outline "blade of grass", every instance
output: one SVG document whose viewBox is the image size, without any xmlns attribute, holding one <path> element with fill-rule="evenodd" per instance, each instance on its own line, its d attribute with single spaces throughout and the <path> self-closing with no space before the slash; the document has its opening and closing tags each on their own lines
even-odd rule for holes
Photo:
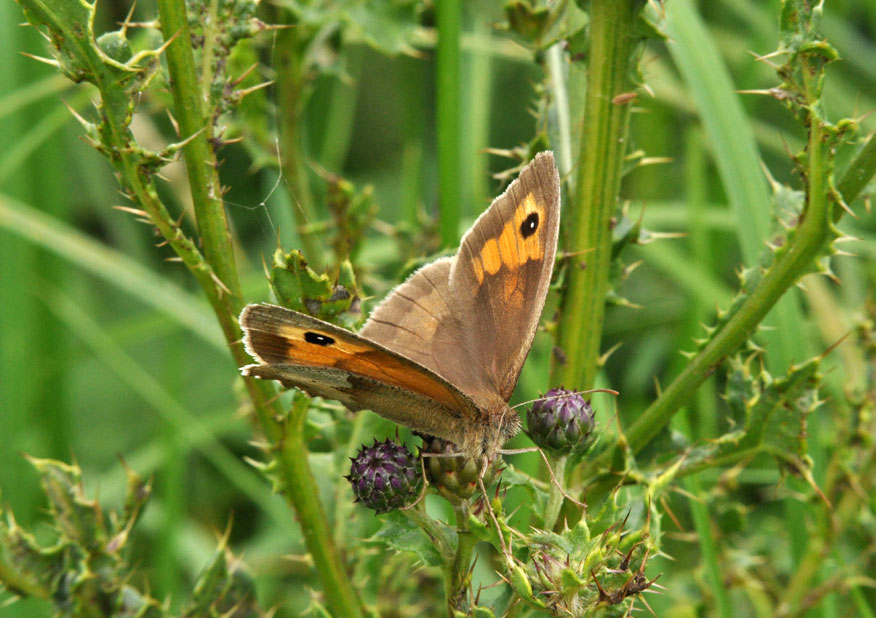
<svg viewBox="0 0 876 618">
<path fill-rule="evenodd" d="M 5 92 L 0 100 L 0 120 L 39 101 L 49 98 L 53 100 L 61 93 L 70 90 L 72 86 L 69 80 L 56 73 L 52 73 L 43 77 L 35 79 L 31 76 L 27 77 L 30 81 L 21 85 L 18 89 Z M 10 44 L 9 49 L 15 48 Z"/>
<path fill-rule="evenodd" d="M 403 147 L 401 167 L 401 220 L 413 231 L 419 224 L 418 214 L 422 198 L 423 174 L 422 170 L 424 154 L 425 129 L 427 122 L 425 111 L 426 107 L 423 94 L 425 88 L 424 67 L 418 60 L 411 58 L 401 58 L 400 76 L 404 85 L 400 90 L 402 110 L 401 117 L 403 136 Z"/>
<path fill-rule="evenodd" d="M 9 504 L 21 521 L 30 522 L 40 509 L 41 493 L 35 484 L 20 482 L 30 467 L 18 452 L 24 443 L 31 451 L 54 455 L 64 452 L 69 441 L 69 419 L 64 376 L 67 363 L 67 340 L 56 319 L 45 311 L 30 291 L 34 281 L 45 279 L 67 283 L 52 256 L 1 228 L 4 217 L 0 213 L 0 333 L 0 434 L 9 447 L 0 451 L 0 482 L 4 504 Z M 5 110 L 0 133 L 0 150 L 4 171 L 0 177 L 0 192 L 14 194 L 20 199 L 44 203 L 46 209 L 63 214 L 68 206 L 62 186 L 64 171 L 58 155 L 63 147 L 28 138 L 29 128 L 40 125 L 51 108 L 40 88 L 30 89 L 26 84 L 41 78 L 52 69 L 23 56 L 20 52 L 43 53 L 43 40 L 34 30 L 20 27 L 21 9 L 11 2 L 0 7 L 0 94 L 0 107 Z M 18 162 L 7 166 L 12 152 Z"/>
<path fill-rule="evenodd" d="M 483 48 L 474 48 L 466 50 L 465 61 L 465 113 L 461 117 L 463 141 L 460 156 L 462 172 L 461 184 L 466 187 L 464 203 L 477 212 L 487 203 L 491 195 L 489 171 L 484 150 L 489 145 L 490 112 L 492 76 L 492 55 Z M 477 16 L 473 20 L 473 33 L 488 38 L 490 30 L 485 20 Z M 475 11 L 478 5 L 472 2 L 468 7 L 469 12 Z"/>
<path fill-rule="evenodd" d="M 206 342 L 223 351 L 227 349 L 225 342 L 210 312 L 198 298 L 119 252 L 110 249 L 60 221 L 10 197 L 0 195 L 0 226 L 86 270 L 123 290 L 139 300 L 165 314 Z"/>
<path fill-rule="evenodd" d="M 45 300 L 47 305 L 91 351 L 144 401 L 151 406 L 162 419 L 199 452 L 229 481 L 273 519 L 276 525 L 292 531 L 295 525 L 290 519 L 285 505 L 273 495 L 261 476 L 251 468 L 241 463 L 239 459 L 225 448 L 210 431 L 165 389 L 164 385 L 153 377 L 109 337 L 104 330 L 70 299 L 58 291 Z"/>
<path fill-rule="evenodd" d="M 755 265 L 764 249 L 763 243 L 769 233 L 772 201 L 768 186 L 761 170 L 755 140 L 729 74 L 718 50 L 691 0 L 676 0 L 667 7 L 666 29 L 670 39 L 667 46 L 695 102 L 706 132 L 714 149 L 715 159 L 731 208 L 738 215 L 737 233 L 745 263 L 749 266 Z M 778 301 L 763 323 L 769 329 L 762 334 L 767 343 L 766 363 L 771 372 L 780 376 L 792 362 L 807 357 L 809 350 L 796 331 L 803 318 L 795 288 L 791 288 Z M 796 500 L 786 500 L 785 505 L 790 534 L 793 561 L 798 561 L 805 552 L 809 536 L 805 528 L 808 508 Z"/>
<path fill-rule="evenodd" d="M 42 146 L 50 142 L 50 138 L 54 137 L 66 126 L 70 123 L 72 116 L 66 108 L 53 105 L 43 111 L 35 122 L 23 124 L 28 127 L 10 148 L 4 149 L 3 155 L 0 159 L 0 185 L 13 174 L 20 171 L 21 167 L 29 161 L 36 160 L 31 157 Z M 69 102 L 70 107 L 78 110 L 89 103 L 91 93 L 86 88 L 75 92 Z M 43 161 L 44 170 L 49 169 Z"/>
<path fill-rule="evenodd" d="M 710 273 L 715 266 L 708 231 L 704 224 L 703 205 L 708 193 L 706 167 L 706 156 L 701 132 L 697 129 L 690 129 L 687 133 L 685 143 L 685 184 L 689 207 L 689 245 L 692 261 Z M 700 548 L 701 560 L 711 589 L 714 595 L 714 603 L 721 618 L 732 618 L 734 614 L 722 573 L 717 542 L 707 503 L 692 498 L 689 503 Z M 674 424 L 693 442 L 704 438 L 709 439 L 718 435 L 718 423 L 714 380 L 707 380 L 697 391 L 695 408 L 687 408 L 673 418 Z M 701 298 L 693 298 L 682 333 L 685 340 L 679 343 L 684 346 L 713 311 L 713 305 Z M 704 495 L 702 474 L 695 474 L 681 480 L 683 486 L 692 496 L 699 497 Z M 725 298 L 719 302 L 724 303 L 729 299 Z"/>
<path fill-rule="evenodd" d="M 685 231 L 691 227 L 689 202 L 661 201 L 649 202 L 643 216 L 643 226 L 647 229 L 654 229 L 674 232 Z M 702 224 L 708 230 L 725 233 L 730 232 L 735 232 L 736 218 L 723 204 L 708 204 L 704 202 L 700 206 L 700 215 L 703 219 Z M 661 246 L 661 242 L 653 246 Z"/>
<path fill-rule="evenodd" d="M 338 78 L 332 81 L 328 107 L 325 111 L 326 120 L 320 148 L 320 164 L 329 171 L 340 174 L 346 157 L 353 132 L 353 126 L 355 119 L 363 57 L 368 52 L 363 45 L 345 43 L 341 50 L 346 59 L 345 70 L 348 77 L 344 79 Z"/>
<path fill-rule="evenodd" d="M 461 0 L 439 0 L 436 4 L 436 16 L 438 36 L 436 59 L 437 138 L 439 192 L 439 224 L 441 240 L 444 247 L 452 247 L 458 244 L 461 212 L 460 159 L 461 148 L 460 119 L 460 52 Z"/>
<path fill-rule="evenodd" d="M 667 7 L 666 29 L 670 39 L 667 46 L 695 102 L 706 133 L 714 151 L 715 160 L 731 207 L 737 218 L 737 232 L 745 263 L 749 266 L 755 265 L 764 249 L 764 242 L 770 231 L 772 198 L 762 170 L 754 136 L 722 58 L 712 38 L 690 0 L 677 0 Z M 774 374 L 783 373 L 793 360 L 805 358 L 809 352 L 793 330 L 803 320 L 796 293 L 792 289 L 776 306 L 764 325 L 772 328 L 763 335 L 768 343 L 767 365 Z"/>
</svg>

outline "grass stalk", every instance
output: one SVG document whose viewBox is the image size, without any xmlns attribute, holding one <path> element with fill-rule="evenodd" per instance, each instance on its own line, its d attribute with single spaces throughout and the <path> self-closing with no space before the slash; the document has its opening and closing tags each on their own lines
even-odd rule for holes
<svg viewBox="0 0 876 618">
<path fill-rule="evenodd" d="M 310 78 L 307 73 L 303 36 L 295 28 L 278 32 L 275 59 L 277 108 L 282 111 L 278 119 L 282 171 L 289 185 L 292 212 L 299 240 L 311 267 L 318 270 L 324 265 L 324 257 L 321 246 L 312 226 L 317 219 L 306 165 L 303 138 L 300 132 L 303 111 L 311 90 Z"/>
<path fill-rule="evenodd" d="M 462 192 L 460 184 L 461 127 L 460 110 L 460 40 L 462 4 L 460 0 L 439 0 L 436 4 L 436 16 L 438 35 L 436 59 L 437 137 L 439 196 L 439 227 L 442 247 L 454 247 L 458 242 Z"/>
<path fill-rule="evenodd" d="M 424 131 L 427 121 L 424 111 L 425 105 L 422 94 L 425 86 L 424 68 L 419 60 L 404 57 L 400 62 L 400 76 L 406 87 L 401 89 L 401 118 L 403 141 L 401 168 L 401 211 L 400 220 L 413 231 L 419 224 L 419 210 L 423 187 Z"/>
</svg>

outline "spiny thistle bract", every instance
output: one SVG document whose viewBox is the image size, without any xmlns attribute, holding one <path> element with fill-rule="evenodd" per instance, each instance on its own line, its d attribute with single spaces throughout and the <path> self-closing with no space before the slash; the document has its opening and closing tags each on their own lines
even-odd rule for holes
<svg viewBox="0 0 876 618">
<path fill-rule="evenodd" d="M 539 447 L 559 456 L 573 453 L 578 454 L 584 451 L 589 445 L 594 426 L 594 414 L 590 405 L 578 392 L 561 388 L 550 389 L 541 400 L 536 401 L 527 413 L 528 435 Z"/>
<path fill-rule="evenodd" d="M 352 460 L 350 474 L 346 477 L 350 482 L 357 502 L 361 502 L 379 514 L 388 512 L 411 504 L 417 497 L 422 486 L 422 479 L 417 459 L 406 446 L 387 440 L 379 443 L 375 440 L 372 446 L 363 446 Z"/>
</svg>

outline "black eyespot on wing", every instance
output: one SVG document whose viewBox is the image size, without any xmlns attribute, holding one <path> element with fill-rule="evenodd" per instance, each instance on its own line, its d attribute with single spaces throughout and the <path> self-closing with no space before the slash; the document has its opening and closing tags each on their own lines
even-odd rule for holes
<svg viewBox="0 0 876 618">
<path fill-rule="evenodd" d="M 335 339 L 329 336 L 322 334 L 314 332 L 305 332 L 304 337 L 305 341 L 312 344 L 323 346 L 329 346 L 335 343 Z"/>
<path fill-rule="evenodd" d="M 539 225 L 539 214 L 536 212 L 531 212 L 520 225 L 520 233 L 524 239 L 528 238 L 534 234 L 537 230 Z"/>
</svg>

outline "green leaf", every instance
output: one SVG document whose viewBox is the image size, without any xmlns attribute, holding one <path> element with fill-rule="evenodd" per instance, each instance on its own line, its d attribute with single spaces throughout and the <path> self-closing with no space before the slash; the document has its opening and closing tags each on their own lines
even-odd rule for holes
<svg viewBox="0 0 876 618">
<path fill-rule="evenodd" d="M 229 615 L 240 616 L 259 616 L 255 603 L 255 588 L 253 579 L 243 567 L 241 562 L 231 557 L 226 547 L 227 536 L 221 540 L 212 561 L 200 575 L 195 586 L 193 598 L 182 615 L 185 618 L 194 618 Z"/>
<path fill-rule="evenodd" d="M 381 544 L 399 551 L 412 552 L 420 561 L 429 566 L 439 566 L 443 564 L 442 557 L 425 532 L 409 519 L 400 513 L 393 511 L 381 517 L 384 525 L 368 541 Z"/>
<path fill-rule="evenodd" d="M 8 591 L 23 597 L 31 596 L 45 597 L 64 569 L 64 557 L 62 547 L 42 548 L 30 533 L 18 526 L 13 516 L 9 513 L 6 518 L 0 519 L 0 585 Z"/>
<path fill-rule="evenodd" d="M 218 350 L 225 351 L 227 346 L 218 327 L 202 301 L 178 284 L 140 264 L 131 258 L 94 240 L 84 233 L 22 202 L 0 195 L 0 227 L 5 229 L 47 250 L 55 253 L 75 267 L 80 268 L 104 280 L 166 316 Z"/>
</svg>

